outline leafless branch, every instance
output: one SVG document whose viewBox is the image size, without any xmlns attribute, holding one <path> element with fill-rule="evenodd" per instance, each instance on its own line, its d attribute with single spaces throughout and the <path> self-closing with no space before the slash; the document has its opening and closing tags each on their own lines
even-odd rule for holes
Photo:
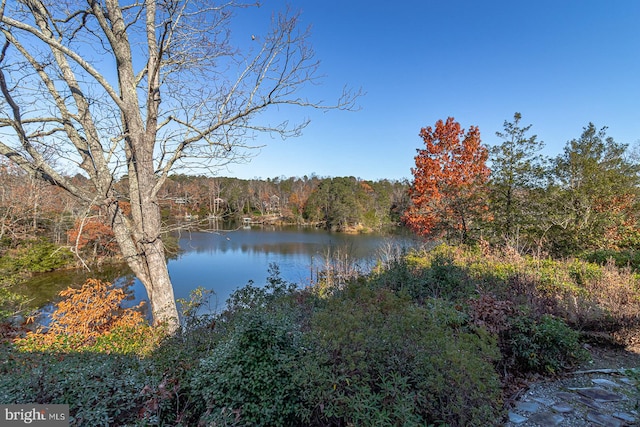
<svg viewBox="0 0 640 427">
<path fill-rule="evenodd" d="M 308 43 L 308 31 L 298 31 L 298 17 L 289 11 L 274 17 L 271 31 L 255 38 L 254 48 L 235 44 L 230 24 L 235 12 L 252 5 L 229 0 L 215 4 L 207 0 L 135 0 L 122 7 L 117 0 L 89 0 L 85 3 L 72 1 L 24 0 L 10 3 L 0 0 L 0 35 L 4 38 L 0 58 L 0 152 L 26 171 L 104 209 L 125 259 L 146 287 L 155 317 L 172 321 L 177 317 L 160 234 L 162 222 L 156 196 L 171 171 L 184 166 L 212 169 L 234 162 L 248 161 L 257 145 L 252 143 L 260 132 L 284 137 L 298 136 L 309 120 L 292 121 L 288 116 L 273 124 L 260 122 L 262 112 L 289 106 L 323 109 L 353 109 L 357 93 L 344 92 L 335 104 L 306 98 L 304 87 L 319 83 L 318 63 Z M 121 211 L 113 184 L 126 172 L 131 213 Z M 75 187 L 66 174 L 77 165 L 89 176 L 93 191 Z"/>
</svg>

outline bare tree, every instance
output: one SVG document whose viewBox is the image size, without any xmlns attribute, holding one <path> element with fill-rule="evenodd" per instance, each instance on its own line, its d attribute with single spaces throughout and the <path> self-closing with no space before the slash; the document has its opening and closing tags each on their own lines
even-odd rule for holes
<svg viewBox="0 0 640 427">
<path fill-rule="evenodd" d="M 268 132 L 295 137 L 307 123 L 259 123 L 258 114 L 272 106 L 287 105 L 320 108 L 352 109 L 355 97 L 345 92 L 332 106 L 304 98 L 299 89 L 316 80 L 318 63 L 307 43 L 308 33 L 297 29 L 297 16 L 287 13 L 274 17 L 271 31 L 264 35 L 245 34 L 251 49 L 235 48 L 231 31 L 234 13 L 252 5 L 204 0 L 132 0 L 119 5 L 118 0 L 33 0 L 1 1 L 0 30 L 4 38 L 0 53 L 0 89 L 4 103 L 0 111 L 0 153 L 32 175 L 64 189 L 83 202 L 106 210 L 123 256 L 147 290 L 155 322 L 167 322 L 171 330 L 178 328 L 177 311 L 161 236 L 161 220 L 157 196 L 170 171 L 182 168 L 215 169 L 227 163 L 247 159 L 255 132 Z M 125 214 L 118 202 L 124 197 L 114 189 L 114 183 L 126 173 L 131 214 Z M 93 188 L 78 187 L 69 177 L 69 171 L 79 167 L 90 180 Z"/>
</svg>

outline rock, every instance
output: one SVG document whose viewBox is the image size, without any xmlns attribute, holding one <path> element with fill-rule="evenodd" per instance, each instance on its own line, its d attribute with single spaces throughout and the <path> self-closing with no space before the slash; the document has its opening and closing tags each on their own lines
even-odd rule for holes
<svg viewBox="0 0 640 427">
<path fill-rule="evenodd" d="M 637 417 L 632 414 L 624 412 L 620 412 L 618 411 L 613 413 L 613 417 L 617 418 L 627 423 L 635 423 L 639 421 L 640 421 Z"/>
<path fill-rule="evenodd" d="M 582 396 L 595 400 L 597 402 L 614 402 L 623 400 L 625 398 L 623 396 L 609 391 L 599 387 L 594 387 L 590 388 L 581 388 L 573 389 Z"/>
<path fill-rule="evenodd" d="M 515 406 L 518 410 L 526 412 L 533 413 L 538 411 L 540 406 L 538 403 L 532 402 L 517 402 L 519 403 Z"/>
<path fill-rule="evenodd" d="M 573 393 L 565 392 L 559 392 L 554 395 L 557 397 L 564 400 L 571 401 L 575 399 L 576 397 L 577 396 Z"/>
<path fill-rule="evenodd" d="M 640 426 L 640 393 L 638 387 L 639 382 L 624 367 L 615 369 L 597 369 L 566 375 L 551 381 L 529 382 L 527 392 L 509 409 L 508 417 L 505 421 L 505 427 L 621 427 Z M 640 352 L 634 365 L 640 367 Z M 620 366 L 625 365 L 616 359 L 616 365 Z"/>
<path fill-rule="evenodd" d="M 598 425 L 606 427 L 622 427 L 623 425 L 620 420 L 608 415 L 593 411 L 589 411 L 587 414 L 587 420 L 595 423 Z"/>
<path fill-rule="evenodd" d="M 510 422 L 514 423 L 515 424 L 521 424 L 526 421 L 527 421 L 527 418 L 518 414 L 513 412 L 509 412 L 508 417 Z"/>
<path fill-rule="evenodd" d="M 548 412 L 542 413 L 537 413 L 531 416 L 528 421 L 539 425 L 542 427 L 552 427 L 560 425 L 565 418 L 561 415 Z"/>
<path fill-rule="evenodd" d="M 539 397 L 534 397 L 533 400 L 546 406 L 550 406 L 554 404 L 555 403 L 552 399 Z"/>
<path fill-rule="evenodd" d="M 615 388 L 619 388 L 620 386 L 619 384 L 615 382 L 608 379 L 600 378 L 595 378 L 591 380 L 594 384 L 601 386 Z"/>
<path fill-rule="evenodd" d="M 630 378 L 626 377 L 619 378 L 621 382 L 627 385 L 636 385 L 637 382 L 634 380 Z"/>
<path fill-rule="evenodd" d="M 554 405 L 551 408 L 555 411 L 559 413 L 570 413 L 574 411 L 574 409 L 571 405 L 563 403 L 558 404 Z"/>
<path fill-rule="evenodd" d="M 589 407 L 593 409 L 600 409 L 601 407 L 602 406 L 595 401 L 589 398 L 587 398 L 583 396 L 578 396 L 577 398 L 577 402 L 578 402 Z"/>
</svg>

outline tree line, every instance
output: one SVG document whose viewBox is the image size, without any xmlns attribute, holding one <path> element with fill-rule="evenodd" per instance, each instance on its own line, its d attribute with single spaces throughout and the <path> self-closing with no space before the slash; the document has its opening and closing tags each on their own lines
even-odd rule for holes
<svg viewBox="0 0 640 427">
<path fill-rule="evenodd" d="M 201 218 L 213 217 L 236 220 L 246 217 L 258 218 L 270 215 L 285 223 L 294 224 L 310 224 L 336 231 L 365 230 L 378 230 L 386 226 L 398 224 L 408 201 L 406 181 L 386 180 L 371 181 L 353 177 L 320 177 L 313 175 L 297 177 L 282 177 L 246 180 L 237 178 L 178 175 L 171 176 L 160 194 L 160 198 L 165 216 L 178 218 L 182 215 Z"/>
<path fill-rule="evenodd" d="M 416 167 L 411 170 L 414 177 L 409 190 L 411 202 L 403 217 L 407 225 L 421 235 L 461 242 L 484 241 L 494 244 L 511 246 L 522 252 L 565 256 L 584 251 L 635 250 L 640 242 L 640 206 L 639 202 L 640 166 L 636 152 L 607 135 L 607 127 L 597 128 L 592 122 L 584 127 L 580 136 L 567 142 L 562 152 L 555 157 L 543 156 L 544 142 L 530 133 L 531 125 L 523 126 L 521 113 L 515 113 L 512 121 L 504 121 L 503 130 L 495 133 L 501 142 L 490 147 L 482 144 L 478 128 L 472 127 L 465 131 L 451 116 L 446 122 L 438 121 L 434 127 L 423 128 L 420 134 L 426 147 L 417 150 Z"/>
<path fill-rule="evenodd" d="M 315 175 L 300 177 L 282 177 L 248 180 L 230 177 L 212 177 L 179 174 L 169 176 L 159 193 L 158 198 L 166 231 L 176 223 L 190 218 L 190 225 L 206 227 L 210 219 L 236 223 L 248 217 L 258 221 L 265 217 L 280 224 L 307 224 L 337 231 L 368 231 L 398 225 L 408 201 L 408 182 L 390 180 L 368 181 L 353 177 L 319 177 Z M 83 204 L 56 187 L 29 177 L 25 172 L 6 161 L 0 161 L 0 240 L 4 248 L 13 247 L 23 242 L 43 237 L 57 244 L 69 246 L 86 258 L 112 256 L 118 253 L 117 243 L 110 227 L 107 213 L 95 206 Z M 120 208 L 125 212 L 129 210 L 128 177 L 124 176 L 114 186 L 118 192 Z M 92 182 L 81 175 L 71 178 L 76 186 L 91 188 Z"/>
<path fill-rule="evenodd" d="M 269 217 L 281 223 L 314 225 L 337 231 L 375 230 L 403 224 L 427 238 L 461 242 L 485 241 L 495 245 L 507 245 L 524 252 L 564 256 L 587 250 L 634 250 L 640 242 L 638 188 L 640 166 L 635 152 L 607 135 L 606 130 L 589 123 L 578 137 L 567 142 L 562 152 L 554 158 L 542 155 L 544 143 L 530 133 L 532 125 L 522 126 L 522 115 L 516 113 L 496 135 L 501 142 L 488 147 L 481 142 L 479 129 L 473 127 L 466 131 L 452 118 L 423 129 L 420 134 L 425 143 L 425 149 L 418 149 L 412 182 L 389 180 L 368 181 L 353 177 L 330 177 L 308 176 L 246 179 L 175 174 L 168 177 L 158 195 L 165 226 L 186 217 L 201 220 L 214 218 L 225 221 Z M 115 255 L 118 251 L 107 214 L 95 206 L 83 204 L 57 187 L 46 184 L 5 160 L 0 163 L 0 240 L 5 248 L 17 245 L 21 241 L 44 237 L 58 245 L 69 245 L 86 257 Z M 114 184 L 122 211 L 129 209 L 128 179 L 127 175 Z M 92 181 L 80 175 L 69 178 L 77 187 L 91 189 Z"/>
</svg>

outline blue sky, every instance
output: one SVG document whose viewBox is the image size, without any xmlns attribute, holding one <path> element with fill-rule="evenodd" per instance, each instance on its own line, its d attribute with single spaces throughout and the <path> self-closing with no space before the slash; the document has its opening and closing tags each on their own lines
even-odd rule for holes
<svg viewBox="0 0 640 427">
<path fill-rule="evenodd" d="M 479 126 L 483 142 L 489 146 L 501 143 L 495 135 L 516 112 L 522 113 L 522 125 L 533 124 L 531 132 L 546 144 L 544 155 L 554 156 L 560 154 L 567 141 L 580 136 L 583 128 L 591 121 L 599 128 L 605 126 L 615 141 L 632 145 L 640 140 L 640 0 L 575 0 L 498 1 L 458 0 L 451 1 L 407 0 L 402 2 L 349 0 L 302 0 L 291 3 L 292 8 L 301 10 L 301 26 L 311 26 L 311 43 L 321 64 L 322 84 L 306 88 L 309 97 L 329 102 L 339 95 L 344 85 L 367 93 L 359 100 L 360 110 L 355 112 L 306 110 L 298 112 L 312 120 L 301 137 L 284 140 L 260 136 L 255 143 L 267 145 L 246 165 L 231 165 L 219 175 L 243 178 L 266 178 L 310 175 L 327 176 L 353 176 L 369 180 L 410 178 L 416 149 L 424 145 L 418 135 L 421 128 L 452 116 L 464 127 Z M 272 10 L 286 8 L 285 1 L 266 0 L 266 5 L 249 13 L 241 22 L 260 27 L 269 20 Z M 285 112 L 271 111 L 275 118 Z"/>
</svg>

